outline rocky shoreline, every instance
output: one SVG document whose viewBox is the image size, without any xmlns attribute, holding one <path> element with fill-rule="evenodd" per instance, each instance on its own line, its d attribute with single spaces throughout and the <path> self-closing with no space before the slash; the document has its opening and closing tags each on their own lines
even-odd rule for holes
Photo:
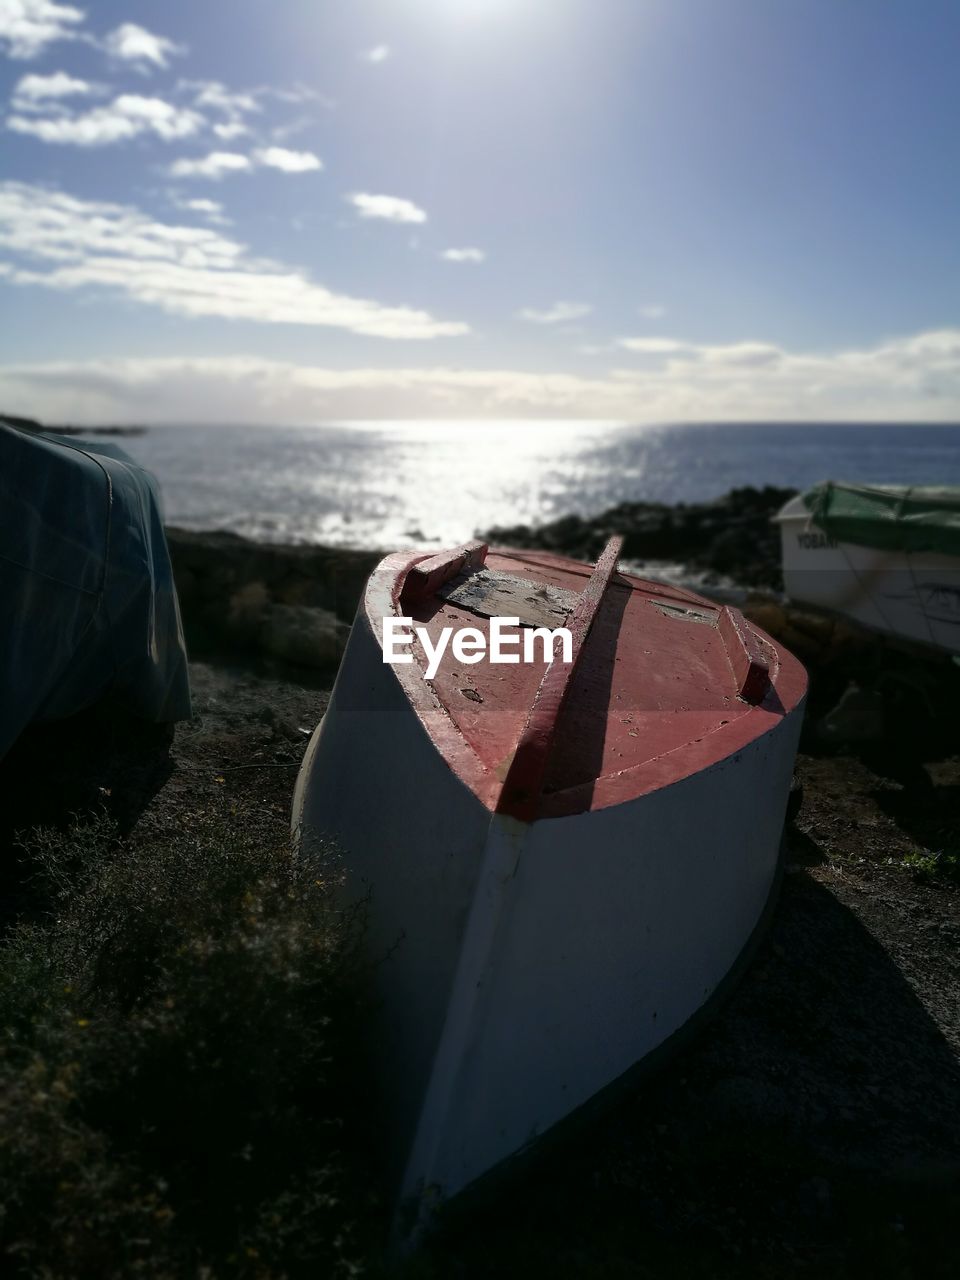
<svg viewBox="0 0 960 1280">
<path fill-rule="evenodd" d="M 216 657 L 258 656 L 325 671 L 336 667 L 364 584 L 382 553 L 316 546 L 277 545 L 255 542 L 231 533 L 182 530 L 170 527 L 166 532 L 190 653 Z"/>
<path fill-rule="evenodd" d="M 568 516 L 540 526 L 520 525 L 494 528 L 486 535 L 493 543 L 522 548 L 537 548 L 594 561 L 611 534 L 624 535 L 623 558 L 630 561 L 680 561 L 693 571 L 731 578 L 743 586 L 779 589 L 782 585 L 780 566 L 780 537 L 772 518 L 797 491 L 773 486 L 758 489 L 750 486 L 735 489 L 711 502 L 673 505 L 643 502 L 622 503 L 592 517 Z"/>
<path fill-rule="evenodd" d="M 812 688 L 807 723 L 821 725 L 828 741 L 851 743 L 895 739 L 903 750 L 919 752 L 951 739 L 960 709 L 960 671 L 939 655 L 904 651 L 848 623 L 785 600 L 781 588 L 779 531 L 771 519 L 793 493 L 782 488 L 740 488 L 710 503 L 671 506 L 651 503 L 625 503 L 592 517 L 569 516 L 544 525 L 495 528 L 482 535 L 492 544 L 545 550 L 593 561 L 611 534 L 625 536 L 623 558 L 634 571 L 658 578 L 667 561 L 674 574 L 680 565 L 702 594 L 726 600 L 733 593 L 746 616 L 794 652 L 810 671 Z M 168 528 L 167 534 L 190 653 L 212 661 L 250 660 L 291 669 L 295 678 L 316 684 L 332 681 L 366 578 L 385 552 L 320 546 L 259 543 L 231 533 Z"/>
<path fill-rule="evenodd" d="M 191 648 L 204 653 L 238 650 L 323 669 L 337 660 L 366 578 L 384 551 L 253 542 L 233 533 L 193 531 L 172 527 L 166 531 Z M 652 503 L 625 503 L 592 517 L 569 516 L 544 525 L 494 528 L 481 536 L 495 545 L 544 549 L 587 561 L 594 560 L 611 534 L 625 535 L 623 558 L 641 570 L 650 561 L 652 577 L 659 562 L 682 563 L 707 586 L 731 579 L 743 587 L 775 592 L 780 585 L 779 536 L 771 520 L 793 491 L 771 487 L 738 489 L 711 503 L 672 506 Z"/>
</svg>

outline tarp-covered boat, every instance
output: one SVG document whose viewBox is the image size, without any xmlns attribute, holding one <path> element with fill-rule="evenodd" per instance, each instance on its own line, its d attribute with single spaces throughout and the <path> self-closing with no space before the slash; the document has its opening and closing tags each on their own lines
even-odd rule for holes
<svg viewBox="0 0 960 1280">
<path fill-rule="evenodd" d="M 776 517 L 781 527 L 784 585 L 789 598 L 846 616 L 862 626 L 904 640 L 953 653 L 960 652 L 960 487 L 858 486 L 826 482 L 789 501 Z"/>
<path fill-rule="evenodd" d="M 175 721 L 191 715 L 187 663 L 176 593 L 163 528 L 158 488 L 150 475 L 116 446 L 32 431 L 0 421 L 0 758 L 30 724 L 64 719 L 107 699 L 129 715 L 153 722 Z"/>
<path fill-rule="evenodd" d="M 368 581 L 326 715 L 313 737 L 296 786 L 293 820 L 306 847 L 317 836 L 333 837 L 344 851 L 347 901 L 366 899 L 367 940 L 379 997 L 374 1039 L 393 1165 L 408 1223 L 471 1185 L 670 1046 L 736 971 L 771 901 L 807 681 L 798 662 L 740 615 L 684 590 L 616 573 L 616 538 L 593 568 L 546 553 L 491 551 L 478 542 L 430 558 L 401 552 L 385 559 Z M 518 618 L 523 632 L 567 626 L 572 659 L 497 665 L 486 654 L 461 661 L 448 647 L 432 679 L 423 677 L 442 628 L 474 628 L 486 638 L 498 619 Z M 405 666 L 384 663 L 384 620 L 404 616 L 427 631 Z"/>
</svg>

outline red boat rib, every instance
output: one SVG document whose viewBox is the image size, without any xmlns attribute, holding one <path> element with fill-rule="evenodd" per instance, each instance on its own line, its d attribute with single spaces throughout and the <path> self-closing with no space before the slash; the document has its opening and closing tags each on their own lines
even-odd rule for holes
<svg viewBox="0 0 960 1280">
<path fill-rule="evenodd" d="M 565 663 L 553 660 L 546 670 L 502 787 L 496 811 L 524 821 L 531 821 L 537 814 L 547 764 L 559 717 L 603 596 L 615 572 L 623 541 L 622 536 L 613 536 L 608 542 L 593 570 L 585 588 L 565 622 L 572 635 L 571 662 Z"/>
<path fill-rule="evenodd" d="M 480 540 L 474 540 L 463 544 L 452 550 L 442 552 L 422 560 L 412 566 L 406 576 L 401 593 L 403 600 L 416 601 L 435 593 L 443 584 L 465 569 L 482 567 L 487 554 L 488 545 Z"/>
<path fill-rule="evenodd" d="M 769 665 L 758 640 L 752 631 L 748 628 L 741 612 L 733 607 L 723 607 L 718 618 L 718 628 L 726 649 L 738 686 L 738 694 L 744 701 L 754 704 L 762 703 L 771 683 Z"/>
</svg>

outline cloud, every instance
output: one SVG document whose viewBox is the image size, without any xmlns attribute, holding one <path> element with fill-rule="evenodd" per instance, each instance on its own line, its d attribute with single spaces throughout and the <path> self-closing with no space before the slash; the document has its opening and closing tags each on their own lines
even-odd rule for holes
<svg viewBox="0 0 960 1280">
<path fill-rule="evenodd" d="M 361 217 L 367 219 L 379 219 L 401 223 L 423 223 L 427 221 L 427 213 L 409 200 L 392 196 L 363 193 L 355 193 L 345 197 L 358 211 Z"/>
<path fill-rule="evenodd" d="M 201 214 L 211 223 L 218 225 L 230 225 L 230 221 L 224 214 L 223 206 L 220 202 L 206 198 L 184 198 L 175 195 L 171 197 L 173 206 L 186 212 Z"/>
<path fill-rule="evenodd" d="M 170 57 L 183 54 L 185 49 L 166 37 L 157 35 L 134 23 L 124 23 L 108 34 L 103 41 L 103 47 L 111 57 L 132 64 L 142 71 L 153 68 L 167 68 Z"/>
<path fill-rule="evenodd" d="M 638 314 L 647 319 L 658 319 L 666 316 L 666 308 L 659 304 L 645 304 L 638 307 Z"/>
<path fill-rule="evenodd" d="M 611 370 L 606 376 L 580 377 L 564 373 L 503 368 L 468 369 L 443 366 L 335 368 L 242 355 L 204 358 L 117 359 L 0 365 L 0 403 L 51 420 L 109 420 L 289 422 L 334 418 L 556 417 L 644 422 L 683 421 L 878 420 L 955 422 L 960 414 L 960 328 L 901 337 L 870 347 L 815 355 L 783 352 L 781 363 L 749 372 L 721 361 L 667 362 L 661 371 Z"/>
<path fill-rule="evenodd" d="M 482 263 L 487 256 L 483 250 L 473 247 L 464 248 L 450 248 L 441 252 L 440 257 L 447 261 L 458 263 Z"/>
<path fill-rule="evenodd" d="M 732 367 L 753 368 L 775 364 L 783 358 L 784 353 L 774 345 L 756 342 L 742 342 L 734 344 L 696 348 L 697 354 L 706 361 Z"/>
<path fill-rule="evenodd" d="M 217 180 L 230 173 L 249 172 L 253 167 L 251 160 L 246 156 L 239 153 L 218 151 L 199 158 L 180 158 L 170 166 L 169 173 L 173 178 L 197 178 Z"/>
<path fill-rule="evenodd" d="M 179 178 L 196 178 L 217 180 L 230 173 L 252 172 L 255 167 L 272 168 L 289 174 L 323 170 L 323 163 L 313 152 L 297 152 L 278 147 L 268 147 L 254 151 L 251 156 L 236 152 L 212 152 L 203 157 L 178 159 L 169 168 L 170 177 Z"/>
<path fill-rule="evenodd" d="M 190 93 L 194 107 L 206 113 L 216 113 L 223 117 L 212 124 L 213 132 L 222 140 L 227 141 L 249 134 L 250 128 L 245 117 L 261 112 L 262 108 L 258 98 L 258 91 L 238 91 L 230 89 L 220 81 L 208 80 L 198 81 L 182 80 L 177 83 L 178 91 Z"/>
<path fill-rule="evenodd" d="M 197 81 L 183 80 L 178 83 L 178 89 L 192 92 L 194 105 L 205 110 L 217 110 L 233 118 L 261 111 L 261 107 L 254 92 L 231 90 L 220 81 Z"/>
<path fill-rule="evenodd" d="M 310 151 L 294 151 L 274 146 L 262 149 L 254 152 L 254 158 L 258 164 L 288 173 L 298 173 L 321 170 L 323 166 L 322 161 Z"/>
<path fill-rule="evenodd" d="M 36 57 L 55 41 L 77 39 L 77 26 L 83 23 L 86 14 L 80 9 L 46 0 L 0 0 L 0 44 L 11 58 L 26 60 Z"/>
<path fill-rule="evenodd" d="M 626 349 L 639 354 L 650 355 L 679 354 L 694 349 L 688 344 L 674 339 L 658 337 L 628 337 L 619 339 L 619 345 Z"/>
<path fill-rule="evenodd" d="M 47 143 L 83 146 L 100 146 L 128 140 L 149 132 L 168 142 L 188 137 L 199 131 L 204 123 L 203 118 L 191 110 L 176 107 L 159 98 L 128 94 L 122 94 L 111 103 L 77 115 L 10 116 L 6 125 L 13 131 L 34 136 Z"/>
<path fill-rule="evenodd" d="M 262 95 L 272 97 L 279 101 L 290 104 L 316 103 L 329 108 L 336 106 L 335 101 L 327 97 L 314 88 L 298 82 L 290 86 L 283 87 L 271 86 L 264 86 L 256 92 Z"/>
<path fill-rule="evenodd" d="M 870 348 L 821 353 L 793 352 L 769 343 L 695 344 L 669 339 L 650 339 L 658 348 L 636 346 L 641 340 L 631 338 L 620 344 L 653 358 L 651 367 L 610 370 L 610 377 L 624 387 L 634 387 L 646 405 L 662 404 L 662 417 L 707 420 L 899 420 L 906 421 L 955 420 L 960 412 L 960 330 L 936 330 L 884 342 Z"/>
<path fill-rule="evenodd" d="M 369 49 L 363 51 L 360 56 L 365 61 L 372 64 L 379 64 L 387 60 L 392 56 L 393 52 L 390 46 L 384 43 L 376 45 Z"/>
<path fill-rule="evenodd" d="M 656 337 L 620 338 L 618 345 L 637 354 L 651 357 L 668 356 L 692 361 L 697 360 L 714 365 L 725 365 L 731 367 L 753 368 L 777 363 L 785 355 L 779 348 L 771 344 L 756 342 L 741 342 L 733 344 L 696 344 L 670 338 Z"/>
<path fill-rule="evenodd" d="M 15 284 L 65 291 L 92 291 L 153 306 L 174 314 L 284 324 L 328 326 L 377 337 L 418 340 L 465 334 L 469 327 L 461 322 L 440 321 L 425 311 L 336 294 L 313 282 L 301 270 L 250 256 L 245 246 L 210 228 L 164 224 L 129 206 L 87 201 L 27 184 L 0 182 L 0 246 L 11 260 L 5 279 Z"/>
<path fill-rule="evenodd" d="M 250 132 L 249 127 L 240 121 L 233 121 L 229 122 L 219 122 L 213 125 L 213 130 L 217 137 L 224 141 L 231 141 Z"/>
<path fill-rule="evenodd" d="M 233 90 L 217 80 L 183 80 L 176 85 L 178 92 L 189 94 L 194 107 L 207 114 L 211 113 L 223 117 L 212 124 L 213 133 L 222 140 L 229 141 L 251 133 L 249 117 L 263 112 L 263 99 L 275 99 L 279 101 L 297 103 L 317 100 L 320 95 L 302 86 L 295 86 L 291 89 L 279 89 L 270 85 L 246 90 Z M 273 139 L 279 142 L 312 124 L 312 117 L 301 116 L 290 122 L 275 126 L 270 131 Z"/>
<path fill-rule="evenodd" d="M 101 91 L 101 87 L 60 71 L 46 75 L 30 74 L 21 78 L 13 88 L 12 103 L 14 110 L 21 111 L 43 110 L 57 104 L 64 98 L 74 96 L 87 96 Z"/>
<path fill-rule="evenodd" d="M 4 404 L 45 418 L 96 421 L 127 418 L 158 421 L 283 422 L 335 417 L 366 418 L 385 416 L 429 418 L 450 417 L 451 411 L 471 417 L 562 415 L 604 396 L 604 382 L 559 374 L 545 375 L 500 369 L 468 370 L 444 367 L 336 369 L 249 356 L 199 358 L 123 359 L 0 366 L 0 398 Z"/>
<path fill-rule="evenodd" d="M 222 214 L 223 207 L 221 203 L 207 198 L 192 198 L 183 202 L 183 207 L 188 209 L 213 215 L 218 215 Z"/>
<path fill-rule="evenodd" d="M 522 310 L 517 314 L 520 318 L 533 323 L 550 325 L 569 322 L 583 317 L 591 313 L 593 309 L 589 304 L 560 301 L 547 310 L 540 310 L 528 308 Z"/>
<path fill-rule="evenodd" d="M 231 267 L 243 256 L 245 247 L 209 229 L 169 225 L 154 221 L 135 208 L 118 204 L 83 200 L 39 186 L 15 182 L 1 182 L 0 187 L 0 249 L 5 249 L 16 270 L 24 269 L 15 260 L 27 259 L 42 263 L 80 263 L 112 259 L 128 262 L 140 260 L 146 270 L 153 260 L 181 261 L 187 253 L 193 263 Z"/>
<path fill-rule="evenodd" d="M 314 123 L 314 117 L 302 115 L 280 125 L 274 126 L 271 130 L 271 137 L 277 142 L 282 142 L 298 133 L 310 128 Z"/>
</svg>

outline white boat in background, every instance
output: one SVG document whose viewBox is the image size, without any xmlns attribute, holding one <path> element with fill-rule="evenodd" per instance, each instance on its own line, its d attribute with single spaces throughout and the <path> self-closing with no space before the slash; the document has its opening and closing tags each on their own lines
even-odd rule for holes
<svg viewBox="0 0 960 1280">
<path fill-rule="evenodd" d="M 826 484 L 790 500 L 776 517 L 781 530 L 784 589 L 790 599 L 841 615 L 871 630 L 949 653 L 960 653 L 960 489 L 876 488 Z"/>
<path fill-rule="evenodd" d="M 312 739 L 298 779 L 292 821 L 302 841 L 331 836 L 344 852 L 348 901 L 366 900 L 366 943 L 379 997 L 371 1036 L 403 1235 L 408 1235 L 440 1205 L 529 1148 L 540 1136 L 631 1079 L 637 1065 L 656 1061 L 739 970 L 768 910 L 778 881 L 781 839 L 806 689 L 806 676 L 798 661 L 738 614 L 679 588 L 616 573 L 619 540 L 614 538 L 594 568 L 546 553 L 491 551 L 478 542 L 435 556 L 399 553 L 385 558 L 369 580 L 326 714 Z M 519 617 L 522 627 L 568 626 L 573 640 L 572 662 L 464 665 L 448 650 L 432 681 L 418 645 L 411 665 L 386 665 L 382 648 L 383 619 L 407 615 L 434 637 L 443 626 L 490 628 L 490 617 Z"/>
</svg>

